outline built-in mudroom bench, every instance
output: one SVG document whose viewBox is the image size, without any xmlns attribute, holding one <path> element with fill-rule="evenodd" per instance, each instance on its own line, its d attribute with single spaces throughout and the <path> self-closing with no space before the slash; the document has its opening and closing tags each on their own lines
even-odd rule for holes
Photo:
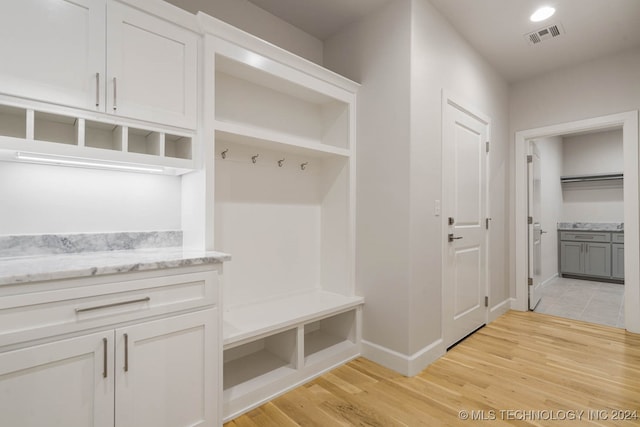
<svg viewBox="0 0 640 427">
<path fill-rule="evenodd" d="M 624 282 L 624 228 L 622 223 L 559 223 L 558 230 L 559 258 L 560 272 L 564 277 L 573 276 L 586 279 Z"/>
<path fill-rule="evenodd" d="M 233 261 L 225 266 L 223 326 L 223 415 L 227 421 L 359 355 L 362 297 L 357 296 L 354 284 L 355 162 L 355 106 L 358 84 L 204 14 L 198 14 L 205 40 L 204 110 L 214 118 L 206 129 L 205 139 L 214 141 L 212 156 L 205 157 L 209 170 L 215 170 L 214 215 L 214 248 L 233 254 Z"/>
</svg>

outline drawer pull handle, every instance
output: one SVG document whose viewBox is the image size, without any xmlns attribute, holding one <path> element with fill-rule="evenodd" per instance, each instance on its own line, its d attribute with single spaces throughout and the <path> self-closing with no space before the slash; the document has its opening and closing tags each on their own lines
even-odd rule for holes
<svg viewBox="0 0 640 427">
<path fill-rule="evenodd" d="M 76 314 L 84 312 L 113 307 L 124 305 L 132 304 L 142 302 L 146 302 L 150 301 L 150 297 L 141 298 L 133 300 L 114 303 L 108 304 L 92 307 L 75 309 Z"/>
<path fill-rule="evenodd" d="M 108 364 L 107 359 L 107 338 L 103 338 L 103 378 L 107 378 L 107 368 Z"/>
<path fill-rule="evenodd" d="M 575 238 L 586 239 L 594 239 L 594 236 L 590 236 L 576 235 Z"/>
<path fill-rule="evenodd" d="M 125 358 L 124 359 L 124 371 L 127 372 L 128 372 L 128 334 L 125 333 L 124 336 L 124 354 Z"/>
</svg>

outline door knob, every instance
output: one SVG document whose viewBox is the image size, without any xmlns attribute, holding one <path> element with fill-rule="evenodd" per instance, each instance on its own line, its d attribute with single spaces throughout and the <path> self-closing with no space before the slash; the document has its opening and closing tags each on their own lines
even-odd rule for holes
<svg viewBox="0 0 640 427">
<path fill-rule="evenodd" d="M 454 242 L 452 241 L 460 239 L 464 238 L 462 236 L 456 237 L 455 238 L 453 233 L 449 233 L 448 236 L 448 241 L 450 242 Z"/>
</svg>

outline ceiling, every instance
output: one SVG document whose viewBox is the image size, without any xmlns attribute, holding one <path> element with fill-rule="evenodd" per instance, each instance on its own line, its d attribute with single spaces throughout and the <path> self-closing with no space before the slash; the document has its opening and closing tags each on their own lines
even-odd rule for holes
<svg viewBox="0 0 640 427">
<path fill-rule="evenodd" d="M 344 27 L 391 0 L 249 0 L 250 2 L 321 40 L 324 40 L 337 32 Z"/>
<path fill-rule="evenodd" d="M 429 0 L 483 56 L 510 82 L 521 80 L 549 70 L 575 64 L 640 45 L 640 0 Z M 249 0 L 254 4 L 314 36 L 323 40 L 347 25 L 391 0 Z M 557 37 L 532 46 L 524 35 L 550 24 L 558 24 L 564 33 Z M 527 17 L 540 5 L 552 5 L 558 10 L 553 17 L 543 23 L 531 23 Z"/>
</svg>

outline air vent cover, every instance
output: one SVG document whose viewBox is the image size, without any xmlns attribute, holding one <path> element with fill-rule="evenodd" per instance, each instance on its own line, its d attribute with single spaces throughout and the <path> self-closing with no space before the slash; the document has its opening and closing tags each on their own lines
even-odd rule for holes
<svg viewBox="0 0 640 427">
<path fill-rule="evenodd" d="M 528 41 L 530 45 L 535 45 L 539 44 L 544 41 L 559 37 L 564 33 L 562 26 L 558 23 L 542 28 L 530 33 L 523 35 Z"/>
</svg>

